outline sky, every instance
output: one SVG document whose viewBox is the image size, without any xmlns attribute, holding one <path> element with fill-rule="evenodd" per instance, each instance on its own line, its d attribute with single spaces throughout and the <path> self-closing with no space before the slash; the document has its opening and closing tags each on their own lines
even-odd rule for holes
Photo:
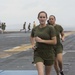
<svg viewBox="0 0 75 75">
<path fill-rule="evenodd" d="M 33 21 L 35 21 L 38 26 L 39 23 L 37 17 L 37 16 L 40 11 L 43 11 L 47 12 L 48 16 L 53 15 L 57 16 L 56 17 L 56 23 L 62 25 L 62 27 L 66 30 L 70 30 L 68 29 L 74 30 L 75 28 L 75 20 L 74 22 L 75 18 L 75 0 L 0 0 L 0 20 L 1 22 L 5 22 L 6 24 L 6 30 L 19 30 L 23 28 L 23 25 L 25 21 L 26 23 L 26 29 L 29 23 L 31 23 L 31 28 L 33 25 Z"/>
</svg>

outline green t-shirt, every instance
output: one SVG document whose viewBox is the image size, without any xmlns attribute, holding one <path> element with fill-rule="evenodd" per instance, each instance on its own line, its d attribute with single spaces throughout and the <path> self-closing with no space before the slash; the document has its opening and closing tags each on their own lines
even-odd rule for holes
<svg viewBox="0 0 75 75">
<path fill-rule="evenodd" d="M 56 32 L 57 42 L 57 44 L 60 44 L 61 43 L 60 38 L 60 34 L 62 33 L 63 29 L 61 25 L 56 24 L 54 27 Z"/>
<path fill-rule="evenodd" d="M 53 36 L 54 38 L 55 34 L 55 30 L 53 26 L 46 25 L 48 26 L 41 28 L 40 29 L 39 25 L 37 26 L 36 27 L 32 29 L 31 36 L 33 37 L 37 37 L 37 36 L 41 38 L 42 39 L 47 40 L 51 40 Z M 36 44 L 38 51 L 44 51 L 47 50 L 45 51 L 49 50 L 47 51 L 52 50 L 53 45 L 49 44 L 42 43 L 36 42 Z"/>
<path fill-rule="evenodd" d="M 36 46 L 37 46 L 36 50 L 34 50 L 34 57 L 38 57 L 36 56 L 40 57 L 39 56 L 46 60 L 54 60 L 54 52 L 53 45 L 49 44 L 42 43 L 36 42 Z M 41 29 L 39 24 L 37 27 L 36 25 L 36 27 L 32 29 L 31 36 L 32 37 L 37 37 L 37 36 L 41 38 L 42 39 L 47 40 L 51 40 L 52 38 L 52 37 L 56 36 L 54 27 L 49 25 L 46 26 L 42 28 Z"/>
</svg>

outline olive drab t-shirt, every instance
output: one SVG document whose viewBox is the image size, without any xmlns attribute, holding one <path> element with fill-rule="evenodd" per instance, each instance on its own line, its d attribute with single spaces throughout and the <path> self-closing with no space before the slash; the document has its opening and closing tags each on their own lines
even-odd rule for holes
<svg viewBox="0 0 75 75">
<path fill-rule="evenodd" d="M 32 37 L 37 37 L 37 36 L 41 38 L 42 39 L 47 40 L 51 40 L 52 38 L 52 37 L 56 36 L 54 27 L 52 26 L 50 26 L 48 25 L 42 28 L 41 29 L 39 24 L 37 27 L 36 25 L 36 27 L 32 29 L 31 36 Z M 42 43 L 36 42 L 36 45 L 37 47 L 35 51 L 38 52 L 39 52 L 40 56 L 45 57 L 47 56 L 48 59 L 48 56 L 50 60 L 50 55 L 52 58 L 53 52 L 53 45 L 49 44 Z"/>
<path fill-rule="evenodd" d="M 60 38 L 60 33 L 62 33 L 63 29 L 61 25 L 56 24 L 54 27 L 56 32 L 57 42 L 57 44 L 60 44 L 61 43 Z"/>
</svg>

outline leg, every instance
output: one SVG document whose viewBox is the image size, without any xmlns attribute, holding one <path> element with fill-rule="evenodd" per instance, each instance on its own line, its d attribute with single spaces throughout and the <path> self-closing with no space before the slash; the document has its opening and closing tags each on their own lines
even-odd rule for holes
<svg viewBox="0 0 75 75">
<path fill-rule="evenodd" d="M 46 75 L 50 75 L 52 66 L 54 62 L 53 58 L 50 60 L 46 60 L 44 61 L 45 67 L 45 73 Z"/>
<path fill-rule="evenodd" d="M 26 34 L 26 30 L 25 28 L 25 32 Z"/>
<path fill-rule="evenodd" d="M 37 62 L 36 65 L 36 67 L 38 71 L 38 75 L 44 75 L 44 67 L 43 62 Z"/>
<path fill-rule="evenodd" d="M 45 69 L 46 75 L 50 75 L 52 66 L 45 66 Z"/>
<path fill-rule="evenodd" d="M 60 74 L 63 75 L 64 75 L 63 71 L 63 67 L 62 58 L 62 53 L 61 53 L 57 54 L 57 56 L 58 63 L 60 70 Z"/>
<path fill-rule="evenodd" d="M 21 32 L 23 29 L 20 29 Z"/>
<path fill-rule="evenodd" d="M 58 66 L 59 64 L 60 71 L 62 71 L 62 53 L 58 53 L 60 54 L 57 54 Z"/>
<path fill-rule="evenodd" d="M 2 29 L 2 33 L 3 35 L 3 31 Z"/>
<path fill-rule="evenodd" d="M 59 75 L 59 67 L 57 58 L 56 56 L 54 63 L 54 67 L 57 74 L 58 75 Z"/>
</svg>

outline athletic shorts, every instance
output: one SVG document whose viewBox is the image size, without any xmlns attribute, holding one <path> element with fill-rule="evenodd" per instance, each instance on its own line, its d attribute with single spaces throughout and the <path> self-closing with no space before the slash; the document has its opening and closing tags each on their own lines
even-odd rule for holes
<svg viewBox="0 0 75 75">
<path fill-rule="evenodd" d="M 55 60 L 45 60 L 40 57 L 35 57 L 34 59 L 34 63 L 42 62 L 45 66 L 49 66 L 53 65 L 54 61 Z"/>
<path fill-rule="evenodd" d="M 56 45 L 54 46 L 55 56 L 58 56 L 56 55 L 63 52 L 63 45 L 61 44 Z"/>
</svg>

